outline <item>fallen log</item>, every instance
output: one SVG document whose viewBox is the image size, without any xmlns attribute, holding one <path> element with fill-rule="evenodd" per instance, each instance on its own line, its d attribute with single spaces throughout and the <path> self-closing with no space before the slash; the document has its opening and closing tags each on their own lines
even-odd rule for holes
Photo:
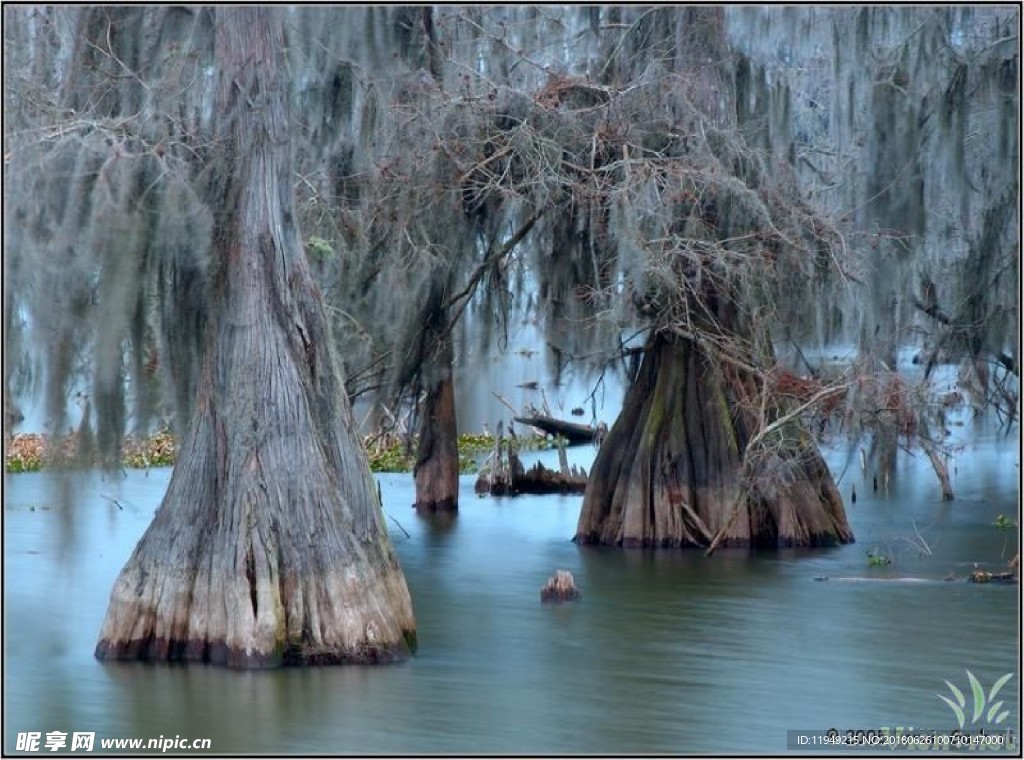
<svg viewBox="0 0 1024 760">
<path fill-rule="evenodd" d="M 599 430 L 591 426 L 544 416 L 523 416 L 514 418 L 516 422 L 532 426 L 546 434 L 565 438 L 569 445 L 575 445 L 594 442 Z"/>
</svg>

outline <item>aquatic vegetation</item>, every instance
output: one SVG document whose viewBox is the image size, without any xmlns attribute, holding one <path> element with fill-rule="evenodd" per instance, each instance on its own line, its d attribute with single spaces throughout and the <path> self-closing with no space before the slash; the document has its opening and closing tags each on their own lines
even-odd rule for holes
<svg viewBox="0 0 1024 760">
<path fill-rule="evenodd" d="M 1016 522 L 1002 513 L 1001 513 L 996 516 L 993 525 L 998 531 L 1006 531 L 1017 526 Z"/>
<path fill-rule="evenodd" d="M 30 433 L 12 436 L 5 450 L 5 472 L 10 473 L 36 472 L 56 465 L 85 467 L 100 466 L 98 457 L 84 455 L 78 434 L 65 435 L 54 448 L 43 434 Z M 177 455 L 176 441 L 169 431 L 164 430 L 144 439 L 126 438 L 122 447 L 120 465 L 126 468 L 141 468 L 171 466 L 175 463 Z M 415 437 L 411 446 L 397 436 L 390 436 L 383 442 L 379 436 L 366 436 L 363 440 L 372 472 L 411 472 L 415 463 Z M 478 458 L 494 449 L 494 437 L 486 434 L 468 434 L 459 435 L 458 444 L 460 473 L 471 474 L 479 471 Z M 531 450 L 548 449 L 553 443 L 539 436 L 528 436 L 520 439 L 521 448 Z"/>
<path fill-rule="evenodd" d="M 892 558 L 876 549 L 866 552 L 867 560 L 868 567 L 887 567 L 892 565 Z"/>
<path fill-rule="evenodd" d="M 13 436 L 8 442 L 5 452 L 5 471 L 9 473 L 33 472 L 57 466 L 88 467 L 99 466 L 101 462 L 86 440 L 74 433 L 63 437 L 55 445 L 42 434 L 28 433 Z M 174 465 L 177 454 L 176 442 L 170 431 L 161 431 L 145 439 L 126 438 L 122 446 L 120 465 L 127 468 L 143 468 Z"/>
</svg>

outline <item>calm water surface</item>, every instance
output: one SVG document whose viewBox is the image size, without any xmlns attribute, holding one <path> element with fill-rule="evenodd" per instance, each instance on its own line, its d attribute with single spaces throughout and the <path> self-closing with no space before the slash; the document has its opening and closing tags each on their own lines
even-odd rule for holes
<svg viewBox="0 0 1024 760">
<path fill-rule="evenodd" d="M 411 475 L 381 475 L 385 509 L 410 535 L 388 522 L 414 598 L 421 651 L 408 663 L 380 668 L 350 667 L 247 673 L 208 668 L 99 663 L 91 656 L 114 579 L 149 522 L 168 484 L 169 470 L 136 471 L 115 480 L 88 473 L 62 480 L 51 473 L 4 477 L 4 751 L 14 751 L 16 731 L 96 731 L 97 738 L 174 736 L 212 738 L 215 753 L 529 753 L 784 752 L 787 729 L 866 728 L 885 726 L 954 728 L 952 713 L 939 698 L 947 679 L 967 690 L 967 668 L 987 686 L 1008 671 L 1016 674 L 1000 695 L 1019 729 L 1019 588 L 941 581 L 948 572 L 967 574 L 975 561 L 996 564 L 1016 551 L 1017 531 L 1002 533 L 991 525 L 997 514 L 1018 515 L 1020 471 L 1017 443 L 987 436 L 968 446 L 955 462 L 957 501 L 944 504 L 926 460 L 906 457 L 888 495 L 871 493 L 870 479 L 842 451 L 828 455 L 845 497 L 856 486 L 859 501 L 848 506 L 857 544 L 818 552 L 721 552 L 709 560 L 698 552 L 642 552 L 578 547 L 571 542 L 582 497 L 476 498 L 471 477 L 462 478 L 461 513 L 447 524 L 414 516 Z M 572 571 L 584 596 L 572 606 L 540 606 L 539 587 L 558 567 Z M 934 583 L 843 582 L 848 577 L 932 577 Z M 892 568 L 868 568 L 868 549 L 894 557 Z M 910 544 L 916 530 L 928 545 L 929 556 Z M 574 457 L 588 464 L 593 452 L 577 448 Z"/>
</svg>

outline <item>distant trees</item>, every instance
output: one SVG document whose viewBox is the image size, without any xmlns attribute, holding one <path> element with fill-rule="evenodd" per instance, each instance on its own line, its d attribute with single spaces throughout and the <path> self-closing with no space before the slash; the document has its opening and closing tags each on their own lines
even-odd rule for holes
<svg viewBox="0 0 1024 760">
<path fill-rule="evenodd" d="M 43 7 L 5 8 L 5 181 L 19 189 L 6 199 L 5 338 L 22 346 L 11 364 L 43 387 L 49 430 L 66 433 L 68 395 L 77 384 L 90 400 L 83 422 L 95 425 L 104 458 L 114 458 L 129 419 L 145 431 L 163 396 L 177 412 L 177 431 L 183 434 L 194 399 L 205 319 L 212 216 L 194 187 L 212 148 L 208 139 L 213 93 L 206 70 L 212 54 L 212 24 L 208 10 L 175 8 Z"/>
<path fill-rule="evenodd" d="M 861 351 L 893 371 L 897 352 L 917 329 L 921 331 L 921 361 L 926 382 L 938 362 L 961 362 L 965 391 L 981 409 L 991 403 L 1010 425 L 1018 414 L 1019 366 L 1014 356 L 1019 350 L 1019 173 L 1011 167 L 1019 163 L 1019 96 L 1018 67 L 1019 13 L 992 11 L 963 15 L 956 9 L 944 8 L 914 15 L 865 12 L 857 16 L 856 35 L 878 41 L 867 73 L 875 84 L 867 104 L 871 118 L 865 147 L 872 159 L 859 225 L 876 236 L 867 259 L 871 296 L 861 329 Z M 910 402 L 912 392 L 902 391 L 894 377 L 885 392 L 892 408 L 881 414 L 879 469 L 888 477 L 895 455 L 897 434 L 909 432 L 931 456 L 949 499 L 953 494 L 935 449 L 941 447 L 944 405 L 938 393 L 923 395 L 924 404 Z M 949 398 L 948 387 L 940 395 Z"/>
<path fill-rule="evenodd" d="M 889 477 L 900 437 L 922 445 L 943 478 L 943 430 L 949 406 L 967 402 L 977 410 L 994 409 L 1008 430 L 1019 420 L 1019 8 L 948 6 L 933 8 L 888 7 L 791 9 L 784 14 L 753 8 L 731 10 L 737 48 L 763 63 L 772 80 L 791 89 L 786 99 L 755 81 L 754 98 L 764 104 L 762 125 L 790 124 L 788 145 L 805 192 L 816 206 L 849 219 L 846 251 L 842 259 L 844 274 L 811 311 L 813 320 L 786 320 L 781 329 L 807 346 L 856 338 L 861 377 L 843 407 L 845 429 L 857 436 L 868 434 L 879 477 Z M 961 394 L 933 381 L 936 364 L 960 363 Z M 923 372 L 915 381 L 898 368 L 899 350 L 912 347 Z M 953 496 L 948 481 L 943 494 Z"/>
</svg>

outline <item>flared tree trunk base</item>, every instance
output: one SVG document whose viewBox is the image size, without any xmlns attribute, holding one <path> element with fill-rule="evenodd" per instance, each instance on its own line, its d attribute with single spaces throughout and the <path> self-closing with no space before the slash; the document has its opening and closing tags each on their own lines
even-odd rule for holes
<svg viewBox="0 0 1024 760">
<path fill-rule="evenodd" d="M 268 242 L 255 261 L 234 279 L 239 285 L 220 319 L 215 343 L 206 363 L 197 412 L 186 436 L 163 503 L 115 584 L 96 652 L 98 659 L 189 660 L 245 668 L 303 664 L 388 662 L 410 656 L 415 645 L 415 626 L 408 588 L 389 540 L 377 494 L 329 346 L 324 314 L 301 262 L 290 273 L 280 272 L 280 252 Z M 271 306 L 276 302 L 294 306 L 286 319 Z"/>
<path fill-rule="evenodd" d="M 718 367 L 689 340 L 656 338 L 645 357 L 636 382 L 628 392 L 622 413 L 609 432 L 592 467 L 575 539 L 578 543 L 636 547 L 817 547 L 853 542 L 854 537 L 846 519 L 843 503 L 829 472 L 810 435 L 796 422 L 782 426 L 770 452 L 744 477 L 743 454 L 752 436 L 752 424 L 741 403 L 749 399 L 752 381 L 729 367 Z"/>
</svg>

